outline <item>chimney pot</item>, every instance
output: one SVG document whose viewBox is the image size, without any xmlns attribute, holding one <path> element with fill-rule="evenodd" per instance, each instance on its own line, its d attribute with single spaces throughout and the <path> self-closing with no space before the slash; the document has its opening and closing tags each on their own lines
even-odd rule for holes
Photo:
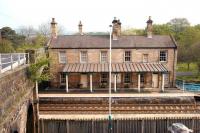
<svg viewBox="0 0 200 133">
<path fill-rule="evenodd" d="M 117 21 L 117 19 L 115 16 L 114 19 L 112 22 L 113 26 L 111 27 L 113 27 L 112 34 L 113 40 L 118 40 L 118 38 L 121 34 L 121 23 L 119 19 Z"/>
<path fill-rule="evenodd" d="M 147 25 L 147 36 L 148 38 L 152 38 L 153 27 L 152 23 L 154 22 L 151 20 L 151 16 L 149 16 L 149 18 L 147 22 L 146 21 Z"/>
<path fill-rule="evenodd" d="M 80 36 L 81 35 L 83 35 L 82 26 L 83 28 L 82 22 L 80 20 L 78 27 Z"/>
<path fill-rule="evenodd" d="M 55 18 L 52 18 L 51 27 L 51 37 L 53 38 L 57 38 L 57 23 L 55 22 Z"/>
</svg>

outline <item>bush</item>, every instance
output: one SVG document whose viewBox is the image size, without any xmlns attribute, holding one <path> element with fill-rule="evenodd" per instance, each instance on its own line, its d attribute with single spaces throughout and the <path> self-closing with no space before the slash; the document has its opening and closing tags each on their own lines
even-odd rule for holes
<svg viewBox="0 0 200 133">
<path fill-rule="evenodd" d="M 14 49 L 12 43 L 9 41 L 4 39 L 0 41 L 0 53 L 10 53 L 14 52 Z"/>
</svg>

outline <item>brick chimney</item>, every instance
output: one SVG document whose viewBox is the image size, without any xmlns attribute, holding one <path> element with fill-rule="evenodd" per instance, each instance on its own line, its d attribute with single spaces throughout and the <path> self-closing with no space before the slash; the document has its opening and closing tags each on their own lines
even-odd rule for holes
<svg viewBox="0 0 200 133">
<path fill-rule="evenodd" d="M 53 38 L 57 38 L 57 23 L 55 22 L 55 18 L 52 18 L 51 27 L 51 37 Z"/>
<path fill-rule="evenodd" d="M 112 34 L 113 40 L 118 40 L 118 38 L 121 34 L 121 24 L 120 20 L 117 20 L 115 16 L 113 22 L 112 20 L 113 27 Z"/>
<path fill-rule="evenodd" d="M 80 20 L 78 27 L 80 36 L 81 35 L 83 35 L 82 26 L 83 28 L 82 22 Z"/>
<path fill-rule="evenodd" d="M 121 34 L 121 23 L 119 18 L 118 20 L 118 36 L 122 35 Z"/>
<path fill-rule="evenodd" d="M 149 16 L 149 18 L 147 22 L 146 21 L 147 25 L 147 38 L 152 38 L 153 27 L 152 23 L 153 25 L 153 21 L 151 20 L 151 16 Z"/>
</svg>

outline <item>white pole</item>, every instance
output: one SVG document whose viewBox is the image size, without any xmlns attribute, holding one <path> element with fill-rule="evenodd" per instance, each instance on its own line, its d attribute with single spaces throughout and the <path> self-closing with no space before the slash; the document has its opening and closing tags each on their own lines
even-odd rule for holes
<svg viewBox="0 0 200 133">
<path fill-rule="evenodd" d="M 38 99 L 38 81 L 35 82 L 36 94 L 36 99 Z"/>
<path fill-rule="evenodd" d="M 66 92 L 68 93 L 69 92 L 69 88 L 67 87 L 69 87 L 68 80 L 68 75 L 66 73 Z"/>
<path fill-rule="evenodd" d="M 164 84 L 165 76 L 163 72 L 162 77 L 162 92 L 166 91 L 164 90 L 164 86 L 165 82 Z"/>
<path fill-rule="evenodd" d="M 20 53 L 18 53 L 18 67 L 20 64 Z"/>
<path fill-rule="evenodd" d="M 23 57 L 24 59 L 24 66 L 26 63 L 26 55 L 25 52 L 23 56 L 25 57 Z"/>
<path fill-rule="evenodd" d="M 90 74 L 90 92 L 94 91 L 92 89 L 92 74 Z"/>
<path fill-rule="evenodd" d="M 140 93 L 141 92 L 140 85 L 140 73 L 138 73 L 138 92 Z"/>
<path fill-rule="evenodd" d="M 185 92 L 185 81 L 183 79 L 183 92 Z"/>
<path fill-rule="evenodd" d="M 13 70 L 13 59 L 12 54 L 10 54 L 11 62 L 11 70 Z"/>
<path fill-rule="evenodd" d="M 27 53 L 28 55 L 28 65 L 30 62 L 30 58 L 29 53 Z"/>
<path fill-rule="evenodd" d="M 114 76 L 114 90 L 116 93 L 117 90 L 117 86 L 116 88 L 117 82 L 117 77 L 116 79 L 117 75 L 116 73 Z"/>
<path fill-rule="evenodd" d="M 112 53 L 111 53 L 112 39 L 112 35 L 111 37 L 112 33 L 112 27 L 110 24 L 110 40 L 109 53 L 110 57 L 109 55 L 109 118 L 111 121 L 111 103 L 112 105 L 111 101 L 112 103 L 111 92 L 111 59 Z"/>
</svg>

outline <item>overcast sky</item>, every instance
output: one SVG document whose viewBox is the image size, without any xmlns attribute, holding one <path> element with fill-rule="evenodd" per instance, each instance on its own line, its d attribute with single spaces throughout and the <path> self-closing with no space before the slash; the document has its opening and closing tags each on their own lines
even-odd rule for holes
<svg viewBox="0 0 200 133">
<path fill-rule="evenodd" d="M 131 27 L 136 28 L 145 28 L 148 16 L 152 16 L 154 23 L 160 24 L 168 22 L 171 18 L 183 17 L 187 18 L 192 25 L 199 24 L 200 22 L 200 0 L 0 0 L 0 28 L 4 26 L 9 26 L 15 29 L 20 26 L 24 25 L 26 26 L 31 25 L 37 28 L 39 24 L 44 23 L 50 21 L 52 17 L 55 17 L 56 21 L 60 24 L 64 26 L 66 31 L 77 31 L 78 29 L 77 25 L 80 20 L 82 20 L 83 26 L 83 31 L 107 31 L 110 29 L 108 27 L 111 22 L 115 16 L 121 20 L 123 28 Z"/>
</svg>

